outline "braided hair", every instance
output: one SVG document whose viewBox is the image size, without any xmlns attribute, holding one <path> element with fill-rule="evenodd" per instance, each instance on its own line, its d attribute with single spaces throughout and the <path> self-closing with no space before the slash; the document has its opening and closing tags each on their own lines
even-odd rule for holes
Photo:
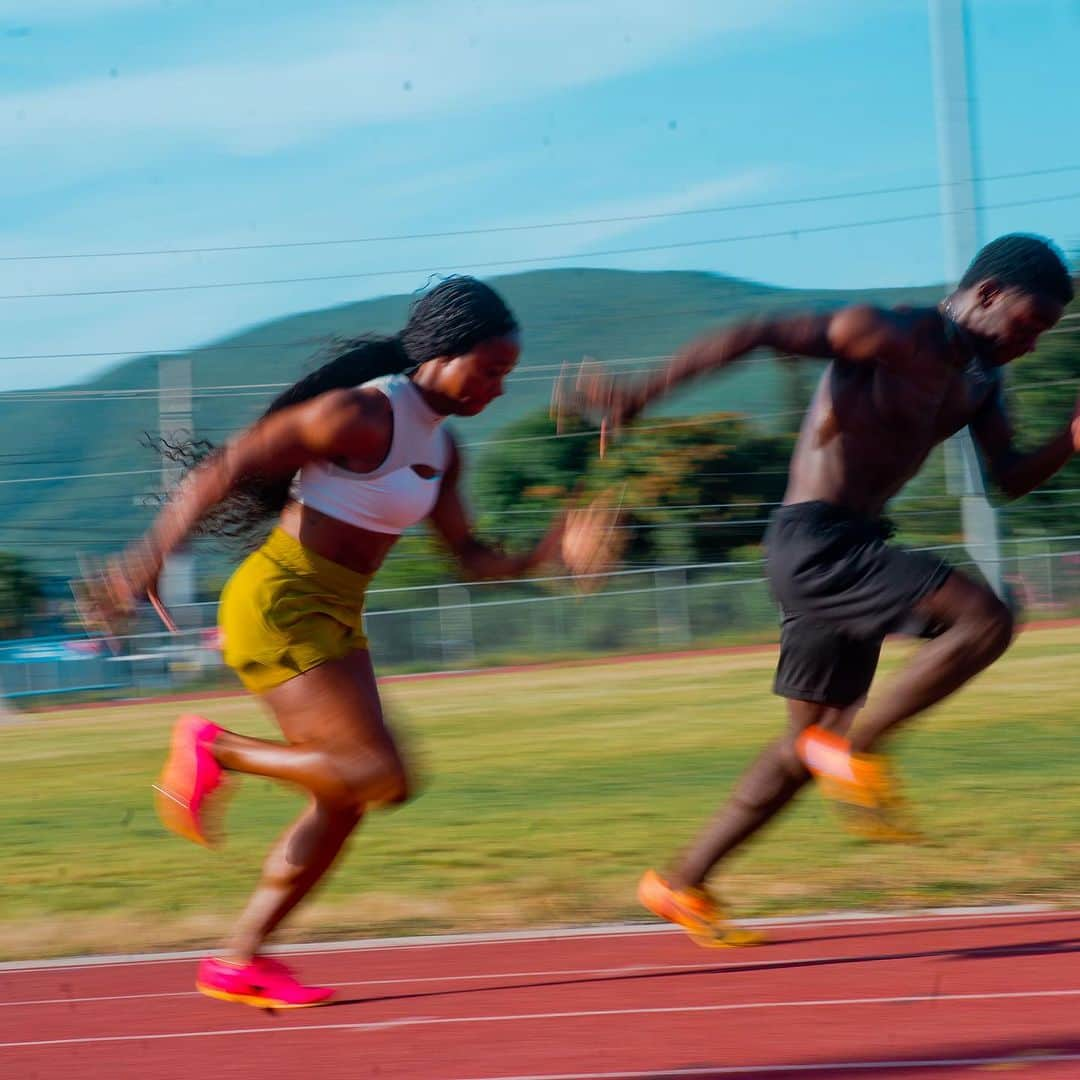
<svg viewBox="0 0 1080 1080">
<path fill-rule="evenodd" d="M 331 359 L 279 394 L 265 410 L 263 417 L 308 400 L 334 389 L 355 387 L 383 375 L 413 372 L 423 363 L 436 357 L 463 355 L 483 341 L 512 334 L 519 328 L 515 317 L 495 289 L 469 276 L 449 277 L 413 302 L 405 328 L 395 336 L 367 336 L 343 342 Z M 232 492 L 199 523 L 198 534 L 238 541 L 245 547 L 257 546 L 271 521 L 277 517 L 288 502 L 292 478 L 288 476 L 246 476 Z M 167 458 L 191 468 L 218 451 L 217 447 L 203 439 L 175 443 L 157 440 L 154 446 Z"/>
</svg>

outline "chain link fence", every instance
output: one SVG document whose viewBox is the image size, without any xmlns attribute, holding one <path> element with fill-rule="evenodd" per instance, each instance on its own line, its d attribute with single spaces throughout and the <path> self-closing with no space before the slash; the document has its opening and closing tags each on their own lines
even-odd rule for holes
<svg viewBox="0 0 1080 1080">
<path fill-rule="evenodd" d="M 621 570 L 588 582 L 595 587 L 583 593 L 567 578 L 542 578 L 519 582 L 448 584 L 423 588 L 370 590 L 365 620 L 376 665 L 381 672 L 447 670 L 610 653 L 668 651 L 738 642 L 775 640 L 778 626 L 777 612 L 768 590 L 762 561 Z M 114 654 L 104 642 L 83 638 L 26 639 L 0 646 L 0 696 L 16 699 L 79 693 L 104 697 L 237 685 L 222 663 L 213 626 L 217 605 L 200 603 L 175 612 L 183 629 L 176 635 L 153 629 L 121 638 Z M 1003 574 L 1027 620 L 1080 617 L 1080 535 L 1007 541 L 1003 546 Z M 977 573 L 963 545 L 926 548 L 940 552 L 958 567 Z"/>
</svg>

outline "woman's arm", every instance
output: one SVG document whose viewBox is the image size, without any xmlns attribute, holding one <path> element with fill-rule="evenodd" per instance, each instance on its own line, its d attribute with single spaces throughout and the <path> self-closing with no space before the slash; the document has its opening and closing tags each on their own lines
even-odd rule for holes
<svg viewBox="0 0 1080 1080">
<path fill-rule="evenodd" d="M 189 473 L 174 492 L 145 535 L 109 563 L 105 578 L 119 608 L 128 608 L 154 584 L 168 555 L 183 543 L 201 519 L 246 480 L 255 477 L 288 477 L 310 461 L 345 457 L 375 467 L 386 455 L 392 434 L 392 415 L 387 397 L 377 391 L 352 389 L 331 391 L 293 407 L 270 414 L 236 436 Z"/>
<path fill-rule="evenodd" d="M 455 557 L 468 577 L 478 579 L 516 578 L 524 575 L 541 564 L 558 558 L 564 525 L 562 515 L 557 517 L 545 535 L 531 551 L 512 555 L 480 540 L 474 534 L 471 521 L 460 495 L 459 484 L 461 461 L 457 448 L 452 442 L 450 464 L 443 478 L 438 499 L 429 517 L 432 527 Z"/>
</svg>

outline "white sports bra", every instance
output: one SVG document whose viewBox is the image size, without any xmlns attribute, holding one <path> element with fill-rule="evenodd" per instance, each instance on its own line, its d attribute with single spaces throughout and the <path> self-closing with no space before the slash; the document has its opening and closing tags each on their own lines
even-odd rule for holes
<svg viewBox="0 0 1080 1080">
<path fill-rule="evenodd" d="M 380 390 L 389 400 L 393 417 L 391 444 L 384 462 L 370 472 L 358 473 L 327 461 L 305 465 L 293 480 L 292 497 L 298 502 L 345 523 L 376 532 L 396 535 L 427 517 L 436 502 L 451 456 L 451 438 L 442 426 L 443 416 L 431 410 L 410 378 L 399 374 L 380 377 L 362 385 Z M 419 466 L 428 476 L 421 476 L 413 466 Z"/>
</svg>

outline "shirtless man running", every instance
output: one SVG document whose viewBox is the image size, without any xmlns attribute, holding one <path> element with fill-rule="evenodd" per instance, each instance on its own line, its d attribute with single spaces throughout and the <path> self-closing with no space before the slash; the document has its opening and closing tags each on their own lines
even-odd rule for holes
<svg viewBox="0 0 1080 1080">
<path fill-rule="evenodd" d="M 859 304 L 835 313 L 746 320 L 695 341 L 652 376 L 631 383 L 593 372 L 580 379 L 566 406 L 601 418 L 602 427 L 617 427 L 638 415 L 646 405 L 691 379 L 723 369 L 757 348 L 830 360 L 805 418 L 792 460 L 784 503 L 773 515 L 765 537 L 768 579 L 782 612 L 781 645 L 774 690 L 787 701 L 790 729 L 756 759 L 721 810 L 663 877 L 650 869 L 639 882 L 639 898 L 649 910 L 686 928 L 700 945 L 732 944 L 739 939 L 703 883 L 716 864 L 772 818 L 814 776 L 861 830 L 884 840 L 909 836 L 898 792 L 883 758 L 872 752 L 897 725 L 946 698 L 997 659 L 1013 640 L 1014 615 L 988 587 L 925 552 L 908 551 L 888 543 L 891 530 L 881 515 L 886 504 L 917 473 L 935 447 L 968 425 L 990 476 L 1007 498 L 1021 497 L 1046 481 L 1080 448 L 1080 405 L 1058 435 L 1032 453 L 1018 453 L 1003 399 L 1000 367 L 1033 350 L 1039 336 L 1057 323 L 1074 294 L 1069 272 L 1057 248 L 1041 238 L 1019 234 L 999 237 L 977 255 L 955 291 L 936 308 L 884 310 Z M 930 639 L 847 734 L 855 714 L 867 696 L 885 635 L 901 630 Z"/>
</svg>

